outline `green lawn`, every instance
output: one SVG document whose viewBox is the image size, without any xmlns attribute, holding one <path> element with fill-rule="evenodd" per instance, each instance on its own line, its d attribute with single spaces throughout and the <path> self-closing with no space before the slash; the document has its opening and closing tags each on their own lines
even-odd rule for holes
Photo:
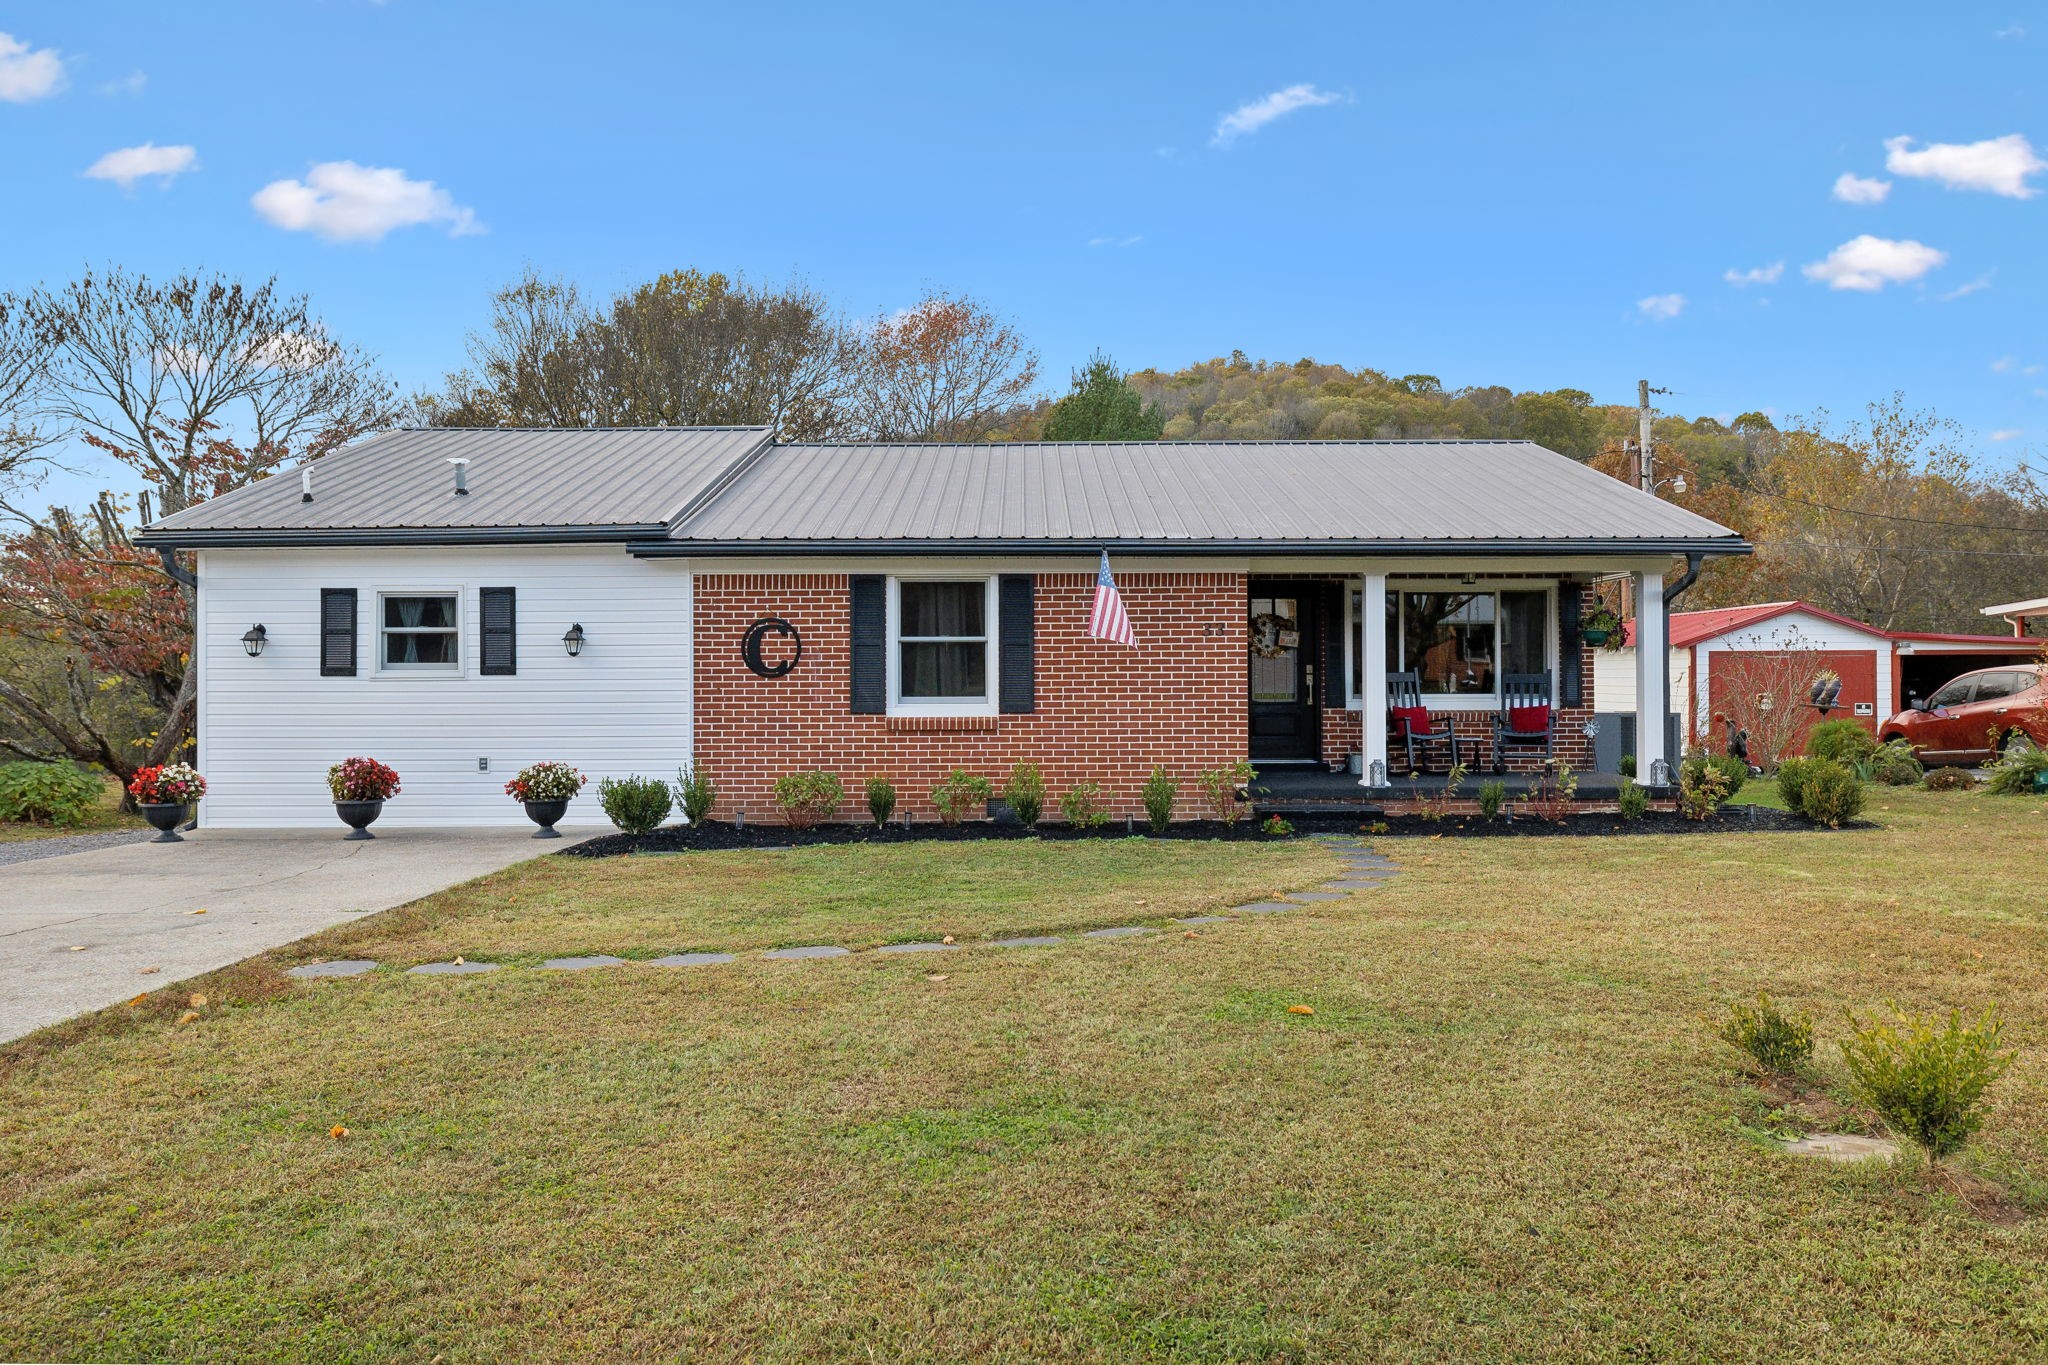
<svg viewBox="0 0 2048 1365">
<path fill-rule="evenodd" d="M 2024 1360 L 2048 1355 L 2048 1217 L 1998 1226 L 1923 1184 L 1914 1169 L 1837 1168 L 1782 1154 L 1767 1139 L 1777 1121 L 1697 1018 L 1759 988 L 1820 1018 L 1828 1076 L 1844 1008 L 2005 1005 L 2022 1060 L 1995 1090 L 1996 1116 L 1966 1163 L 2034 1212 L 2048 1212 L 2048 1020 L 2040 800 L 1873 791 L 1874 832 L 1383 843 L 1406 869 L 1388 888 L 1278 916 L 1060 947 L 666 970 L 639 963 L 567 975 L 520 968 L 467 978 L 372 977 L 280 989 L 269 963 L 221 975 L 199 1022 L 180 1028 L 162 999 L 26 1049 L 0 1082 L 0 1357 L 284 1361 L 687 1360 L 691 1361 Z M 713 854 L 601 864 L 535 862 L 276 956 L 363 952 L 396 964 L 458 952 L 522 962 L 556 951 L 621 952 L 1073 929 L 1201 909 L 1326 876 L 1332 856 L 1316 847 L 1117 843 Z"/>
</svg>

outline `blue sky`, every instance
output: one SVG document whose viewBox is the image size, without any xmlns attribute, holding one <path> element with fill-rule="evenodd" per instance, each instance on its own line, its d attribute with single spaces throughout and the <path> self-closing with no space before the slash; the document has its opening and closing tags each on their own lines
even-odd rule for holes
<svg viewBox="0 0 2048 1365">
<path fill-rule="evenodd" d="M 856 312 L 901 307 L 928 285 L 982 295 L 1021 323 L 1056 382 L 1098 345 L 1128 366 L 1180 364 L 1231 351 L 1437 373 L 1446 383 L 1588 388 L 1601 401 L 1631 401 L 1638 375 L 1675 391 L 1675 411 L 1853 414 L 1893 388 L 1962 422 L 1988 461 L 2011 464 L 2048 439 L 2048 167 L 2048 13 L 2036 5 L 1716 5 L 1706 27 L 1697 7 L 1476 5 L 1459 13 L 1405 6 L 918 6 L 455 3 L 451 0 L 270 0 L 190 5 L 73 2 L 0 5 L 0 289 L 24 287 L 109 260 L 152 272 L 211 267 L 308 291 L 334 333 L 371 348 L 409 389 L 456 365 L 493 289 L 529 262 L 604 294 L 679 265 L 809 278 Z M 68 498 L 120 480 L 102 468 L 49 489 Z"/>
</svg>

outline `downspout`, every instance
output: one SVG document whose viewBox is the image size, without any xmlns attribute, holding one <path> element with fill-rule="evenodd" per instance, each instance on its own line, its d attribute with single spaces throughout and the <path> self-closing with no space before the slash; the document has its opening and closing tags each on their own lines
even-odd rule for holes
<svg viewBox="0 0 2048 1365">
<path fill-rule="evenodd" d="M 162 570 L 175 581 L 190 589 L 196 591 L 199 585 L 195 574 L 178 564 L 173 547 L 159 546 L 158 551 Z"/>
<path fill-rule="evenodd" d="M 1667 612 L 1676 599 L 1688 589 L 1697 579 L 1701 571 L 1704 557 L 1703 553 L 1694 551 L 1686 554 L 1687 567 L 1683 574 L 1663 588 L 1663 599 Z"/>
</svg>

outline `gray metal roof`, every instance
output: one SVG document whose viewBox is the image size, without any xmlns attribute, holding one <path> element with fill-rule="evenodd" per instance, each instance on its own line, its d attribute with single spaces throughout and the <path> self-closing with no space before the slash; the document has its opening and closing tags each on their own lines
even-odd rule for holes
<svg viewBox="0 0 2048 1365">
<path fill-rule="evenodd" d="M 1734 532 L 1527 441 L 1459 441 L 865 444 L 771 444 L 764 428 L 410 429 L 377 435 L 313 463 L 314 501 L 303 502 L 292 470 L 154 522 L 139 539 L 147 545 L 437 543 L 621 539 L 637 554 L 924 550 L 1093 550 L 1211 552 L 1346 549 L 1509 553 L 1521 547 L 1607 552 L 1748 549 Z M 456 496 L 450 457 L 468 457 L 468 495 Z"/>
<path fill-rule="evenodd" d="M 768 441 L 766 427 L 727 428 L 555 429 L 406 429 L 379 434 L 312 462 L 313 501 L 302 501 L 297 467 L 156 521 L 144 530 L 144 542 L 189 544 L 248 539 L 250 532 L 289 532 L 273 541 L 314 543 L 358 532 L 456 531 L 491 540 L 506 531 L 658 534 Z M 456 495 L 453 457 L 467 457 L 467 495 Z"/>
<path fill-rule="evenodd" d="M 1737 533 L 1528 441 L 1003 443 L 898 445 L 787 445 L 774 447 L 670 533 L 681 549 L 821 546 L 850 547 L 1015 544 L 1294 547 L 1398 543 L 1486 546 L 1525 542 L 1615 549 L 1708 540 L 1743 549 Z"/>
</svg>

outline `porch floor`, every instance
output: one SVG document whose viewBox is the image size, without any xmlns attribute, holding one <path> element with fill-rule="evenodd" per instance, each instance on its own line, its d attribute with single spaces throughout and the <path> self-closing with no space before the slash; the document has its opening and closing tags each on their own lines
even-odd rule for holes
<svg viewBox="0 0 2048 1365">
<path fill-rule="evenodd" d="M 1321 767 L 1274 767 L 1259 768 L 1250 789 L 1254 808 L 1260 814 L 1289 814 L 1328 811 L 1361 812 L 1378 809 L 1385 802 L 1406 802 L 1421 797 L 1437 801 L 1443 795 L 1444 775 L 1425 773 L 1413 780 L 1405 774 L 1390 779 L 1390 786 L 1372 791 L 1361 786 L 1359 777 L 1347 772 L 1333 774 Z M 1538 774 L 1527 772 L 1490 773 L 1476 770 L 1468 774 L 1459 791 L 1460 799 L 1474 800 L 1481 784 L 1496 779 L 1504 784 L 1511 800 L 1524 796 L 1536 785 Z M 1577 801 L 1604 802 L 1615 799 L 1623 778 L 1617 773 L 1578 772 Z"/>
</svg>

